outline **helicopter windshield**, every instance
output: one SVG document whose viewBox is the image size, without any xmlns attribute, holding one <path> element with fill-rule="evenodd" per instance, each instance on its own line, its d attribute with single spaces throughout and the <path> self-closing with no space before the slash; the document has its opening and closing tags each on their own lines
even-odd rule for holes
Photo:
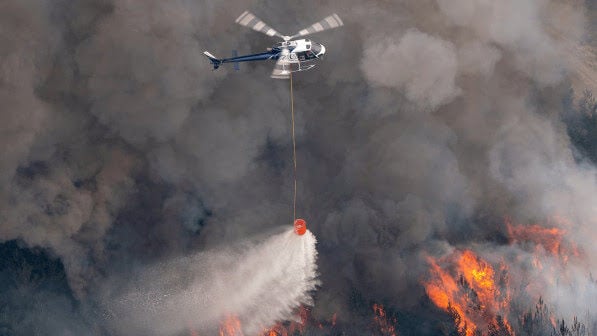
<svg viewBox="0 0 597 336">
<path fill-rule="evenodd" d="M 320 53 L 322 48 L 321 49 L 321 45 L 317 43 L 313 42 L 312 45 L 311 49 L 316 55 Z"/>
</svg>

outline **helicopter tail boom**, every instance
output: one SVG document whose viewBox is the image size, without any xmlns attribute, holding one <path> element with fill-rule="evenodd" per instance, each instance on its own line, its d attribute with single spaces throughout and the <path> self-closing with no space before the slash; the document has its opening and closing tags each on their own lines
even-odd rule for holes
<svg viewBox="0 0 597 336">
<path fill-rule="evenodd" d="M 238 64 L 239 62 L 258 61 L 273 59 L 276 60 L 279 56 L 279 51 L 270 51 L 262 53 L 246 55 L 229 58 L 219 59 L 214 56 L 210 53 L 206 51 L 202 52 L 210 61 L 214 68 L 214 69 L 218 69 L 223 63 L 233 63 Z"/>
</svg>

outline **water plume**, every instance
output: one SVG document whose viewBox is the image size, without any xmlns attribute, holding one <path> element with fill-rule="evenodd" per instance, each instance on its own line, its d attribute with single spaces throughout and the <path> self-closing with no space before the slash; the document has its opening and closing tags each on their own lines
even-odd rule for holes
<svg viewBox="0 0 597 336">
<path fill-rule="evenodd" d="M 117 286 L 121 279 L 114 279 L 108 283 L 104 300 L 108 317 L 114 329 L 130 335 L 174 335 L 190 329 L 203 333 L 217 330 L 219 323 L 232 317 L 242 325 L 244 334 L 253 335 L 272 325 L 277 321 L 293 319 L 293 313 L 302 304 L 312 304 L 311 294 L 318 284 L 316 266 L 315 236 L 309 231 L 302 236 L 295 235 L 291 229 L 260 240 L 245 242 L 229 248 L 199 253 L 162 262 L 135 272 L 135 277 L 124 286 Z"/>
</svg>

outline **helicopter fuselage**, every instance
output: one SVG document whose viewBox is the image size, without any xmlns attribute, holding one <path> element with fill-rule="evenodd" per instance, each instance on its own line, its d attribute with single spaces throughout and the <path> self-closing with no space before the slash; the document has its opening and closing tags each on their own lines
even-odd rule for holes
<svg viewBox="0 0 597 336">
<path fill-rule="evenodd" d="M 271 50 L 276 52 L 281 53 L 284 48 L 288 48 L 290 54 L 294 54 L 299 61 L 306 61 L 313 60 L 319 58 L 324 55 L 326 50 L 324 46 L 320 44 L 309 39 L 302 39 L 290 41 L 277 43 Z"/>
<path fill-rule="evenodd" d="M 235 63 L 252 61 L 273 60 L 277 60 L 281 57 L 288 57 L 290 60 L 302 63 L 312 62 L 320 58 L 325 54 L 326 50 L 325 46 L 309 39 L 301 39 L 276 43 L 272 48 L 268 48 L 267 52 L 266 52 L 221 59 L 217 59 L 211 55 L 207 55 L 216 70 L 222 63 Z M 301 64 L 295 71 L 300 71 L 307 70 L 313 67 L 315 64 Z M 285 56 L 283 50 L 288 49 L 288 54 Z"/>
</svg>

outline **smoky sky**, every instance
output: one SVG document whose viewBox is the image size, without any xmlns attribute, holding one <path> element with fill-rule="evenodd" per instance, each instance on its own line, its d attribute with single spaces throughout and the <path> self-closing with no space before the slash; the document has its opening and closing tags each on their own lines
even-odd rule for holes
<svg viewBox="0 0 597 336">
<path fill-rule="evenodd" d="M 241 54 L 261 52 L 277 41 L 233 23 L 237 16 L 248 9 L 283 34 L 291 34 L 335 12 L 346 25 L 310 37 L 326 46 L 327 53 L 314 69 L 294 75 L 298 191 L 297 216 L 305 218 L 318 240 L 320 287 L 316 294 L 313 315 L 326 317 L 336 312 L 340 321 L 350 321 L 355 292 L 366 301 L 384 302 L 393 309 L 406 312 L 429 310 L 420 281 L 427 269 L 425 256 L 441 256 L 456 248 L 482 247 L 488 256 L 515 254 L 500 242 L 506 231 L 502 218 L 507 216 L 522 224 L 544 222 L 557 215 L 568 218 L 567 237 L 585 251 L 585 264 L 571 267 L 581 278 L 594 271 L 597 210 L 597 169 L 571 143 L 562 115 L 563 102 L 578 71 L 568 46 L 583 41 L 587 33 L 587 4 L 577 0 L 531 0 L 307 1 L 111 0 L 6 0 L 0 4 L 0 241 L 18 241 L 24 248 L 41 249 L 63 265 L 68 289 L 63 295 L 45 294 L 59 317 L 39 320 L 54 329 L 80 333 L 81 327 L 101 335 L 103 314 L 96 307 L 99 286 L 115 274 L 125 279 L 131 268 L 235 243 L 282 225 L 290 225 L 292 217 L 292 147 L 288 81 L 269 79 L 272 62 L 242 63 L 240 72 L 224 65 L 215 72 L 202 54 L 204 49 L 221 58 L 236 50 Z M 543 294 L 566 313 L 575 313 L 570 291 L 556 286 Z M 593 283 L 580 282 L 583 303 L 593 302 L 597 291 Z M 10 314 L 2 321 L 17 330 L 19 321 Z M 38 314 L 37 310 L 23 306 L 21 314 Z"/>
</svg>

